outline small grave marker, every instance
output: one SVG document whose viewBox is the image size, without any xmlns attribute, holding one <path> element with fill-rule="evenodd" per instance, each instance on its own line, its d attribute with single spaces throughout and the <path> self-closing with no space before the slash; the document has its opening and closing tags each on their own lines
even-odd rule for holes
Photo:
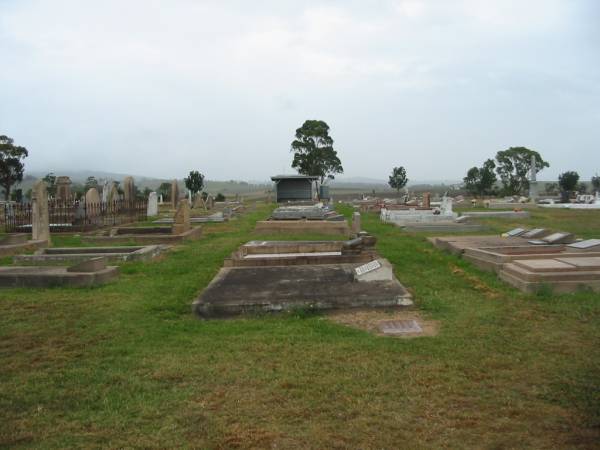
<svg viewBox="0 0 600 450">
<path fill-rule="evenodd" d="M 378 260 L 375 260 L 355 268 L 356 275 L 360 276 L 380 268 L 382 266 L 381 265 Z"/>
<path fill-rule="evenodd" d="M 534 238 L 538 237 L 545 232 L 545 229 L 543 228 L 535 228 L 521 235 L 521 237 L 528 238 Z"/>
<path fill-rule="evenodd" d="M 526 230 L 522 228 L 515 228 L 515 229 L 508 231 L 506 234 L 511 237 L 518 236 L 526 232 Z"/>
<path fill-rule="evenodd" d="M 379 325 L 379 330 L 385 334 L 397 335 L 415 333 L 422 333 L 422 329 L 418 323 L 414 320 L 410 319 L 411 320 L 393 320 L 381 322 Z"/>
<path fill-rule="evenodd" d="M 573 248 L 582 249 L 586 249 L 597 246 L 600 246 L 600 239 L 589 239 L 569 244 L 568 243 L 568 247 Z"/>
</svg>

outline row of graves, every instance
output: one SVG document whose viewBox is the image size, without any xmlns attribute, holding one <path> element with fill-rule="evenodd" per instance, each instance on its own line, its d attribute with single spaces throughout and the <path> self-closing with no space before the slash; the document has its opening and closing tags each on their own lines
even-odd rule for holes
<svg viewBox="0 0 600 450">
<path fill-rule="evenodd" d="M 348 235 L 350 231 L 348 224 L 344 217 L 336 212 L 329 204 L 318 203 L 309 205 L 295 204 L 283 205 L 276 208 L 272 213 L 268 220 L 257 222 L 255 230 L 260 233 L 311 233 Z"/>
<path fill-rule="evenodd" d="M 354 213 L 351 229 L 345 219 L 321 214 L 316 211 L 322 205 L 311 209 L 286 206 L 275 210 L 269 222 L 275 222 L 283 226 L 265 228 L 259 221 L 255 229 L 256 233 L 269 232 L 304 233 L 317 232 L 342 235 L 343 240 L 313 241 L 266 241 L 256 240 L 245 243 L 226 259 L 223 267 L 194 303 L 193 310 L 201 318 L 225 317 L 245 313 L 257 313 L 286 311 L 298 309 L 323 310 L 343 310 L 361 308 L 406 308 L 412 305 L 412 296 L 396 278 L 391 263 L 377 254 L 375 248 L 376 238 L 360 230 L 360 213 Z M 336 228 L 326 228 L 327 224 L 334 224 Z"/>
<path fill-rule="evenodd" d="M 548 288 L 557 293 L 567 293 L 585 289 L 600 291 L 600 239 L 578 239 L 571 233 L 554 231 L 541 228 L 528 229 L 516 228 L 500 236 L 449 236 L 428 238 L 436 247 L 461 256 L 481 269 L 497 273 L 501 279 L 524 292 L 533 293 Z"/>
<path fill-rule="evenodd" d="M 529 217 L 529 212 L 520 210 L 502 211 L 470 211 L 459 214 L 453 211 L 453 199 L 445 195 L 439 203 L 435 204 L 431 202 L 429 193 L 424 193 L 422 202 L 417 206 L 402 204 L 383 204 L 379 210 L 380 214 L 380 220 L 385 223 L 390 223 L 412 232 L 465 232 L 484 231 L 486 227 L 475 221 L 480 218 L 491 218 L 524 219 Z"/>
<path fill-rule="evenodd" d="M 32 196 L 30 222 L 25 229 L 31 231 L 31 240 L 27 232 L 9 233 L 0 243 L 0 256 L 13 256 L 13 265 L 0 267 L 0 287 L 92 286 L 105 283 L 117 278 L 119 273 L 118 266 L 113 264 L 128 261 L 149 261 L 171 248 L 172 245 L 201 238 L 203 228 L 192 225 L 190 218 L 190 207 L 187 199 L 180 200 L 175 211 L 172 226 L 132 226 L 139 216 L 124 216 L 124 220 L 129 219 L 130 226 L 110 226 L 98 227 L 91 231 L 79 233 L 82 242 L 96 246 L 56 248 L 51 246 L 51 232 L 57 232 L 52 226 L 50 210 L 51 200 L 49 200 L 45 182 L 41 180 L 34 185 Z M 148 207 L 153 206 L 156 196 L 148 203 Z M 135 192 L 133 185 L 131 191 Z"/>
</svg>

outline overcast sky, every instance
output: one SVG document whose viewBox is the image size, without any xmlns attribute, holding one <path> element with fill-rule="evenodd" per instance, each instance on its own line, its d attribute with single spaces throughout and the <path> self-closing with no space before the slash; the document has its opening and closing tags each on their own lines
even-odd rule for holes
<svg viewBox="0 0 600 450">
<path fill-rule="evenodd" d="M 468 168 L 511 146 L 525 146 L 540 152 L 551 164 L 538 178 L 553 179 L 562 171 L 577 170 L 585 180 L 600 170 L 600 1 L 594 0 L 424 0 L 340 1 L 60 0 L 0 0 L 0 131 L 30 150 L 26 170 L 90 169 L 168 178 L 185 176 L 191 169 L 198 169 L 210 179 L 263 180 L 276 173 L 292 173 L 290 146 L 295 131 L 307 118 L 327 121 L 346 175 L 386 179 L 393 166 L 404 165 L 412 180 L 461 179 Z"/>
</svg>

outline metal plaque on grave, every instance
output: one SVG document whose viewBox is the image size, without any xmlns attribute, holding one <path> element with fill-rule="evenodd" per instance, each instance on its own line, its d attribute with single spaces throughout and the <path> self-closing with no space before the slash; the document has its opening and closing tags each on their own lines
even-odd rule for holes
<svg viewBox="0 0 600 450">
<path fill-rule="evenodd" d="M 381 267 L 381 264 L 376 260 L 370 262 L 355 268 L 356 275 L 363 275 L 377 269 Z"/>
<path fill-rule="evenodd" d="M 410 319 L 411 320 L 393 320 L 381 322 L 379 325 L 379 330 L 385 334 L 399 335 L 404 334 L 417 333 L 421 333 L 422 329 L 418 323 L 414 320 Z"/>
</svg>

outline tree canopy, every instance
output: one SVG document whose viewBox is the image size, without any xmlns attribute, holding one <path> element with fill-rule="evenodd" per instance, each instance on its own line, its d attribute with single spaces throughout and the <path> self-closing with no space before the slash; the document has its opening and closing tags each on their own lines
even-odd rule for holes
<svg viewBox="0 0 600 450">
<path fill-rule="evenodd" d="M 408 180 L 405 168 L 402 166 L 398 167 L 394 167 L 391 174 L 389 178 L 388 184 L 399 193 L 400 189 L 406 186 Z"/>
<path fill-rule="evenodd" d="M 506 150 L 498 152 L 496 156 L 496 171 L 500 178 L 503 185 L 503 190 L 506 195 L 516 195 L 525 194 L 529 188 L 529 181 L 528 177 L 531 170 L 531 158 L 535 155 L 536 163 L 536 173 L 549 166 L 548 162 L 544 161 L 538 152 L 524 147 L 512 147 Z"/>
<path fill-rule="evenodd" d="M 574 171 L 568 171 L 559 175 L 558 181 L 559 185 L 563 191 L 568 194 L 576 189 L 578 181 L 580 177 L 578 173 Z"/>
<path fill-rule="evenodd" d="M 185 185 L 188 190 L 195 194 L 201 191 L 204 185 L 204 175 L 197 171 L 190 171 L 189 176 L 184 179 Z"/>
<path fill-rule="evenodd" d="M 23 180 L 24 166 L 23 159 L 28 156 L 28 150 L 24 147 L 14 145 L 14 140 L 4 135 L 0 135 L 0 185 L 4 190 L 4 196 L 7 201 L 10 197 L 10 190 L 13 185 Z"/>
<path fill-rule="evenodd" d="M 473 167 L 467 172 L 467 176 L 463 178 L 467 191 L 476 196 L 492 195 L 495 192 L 494 187 L 497 180 L 496 174 L 494 172 L 496 165 L 492 159 L 486 160 L 481 168 Z"/>
<path fill-rule="evenodd" d="M 333 147 L 333 140 L 329 134 L 329 127 L 324 121 L 316 120 L 306 120 L 302 126 L 296 130 L 295 139 L 291 144 L 291 150 L 294 154 L 292 168 L 296 169 L 300 174 L 314 176 L 318 176 L 321 184 L 327 179 L 334 179 L 335 174 L 343 173 L 343 168 L 336 152 Z"/>
</svg>

